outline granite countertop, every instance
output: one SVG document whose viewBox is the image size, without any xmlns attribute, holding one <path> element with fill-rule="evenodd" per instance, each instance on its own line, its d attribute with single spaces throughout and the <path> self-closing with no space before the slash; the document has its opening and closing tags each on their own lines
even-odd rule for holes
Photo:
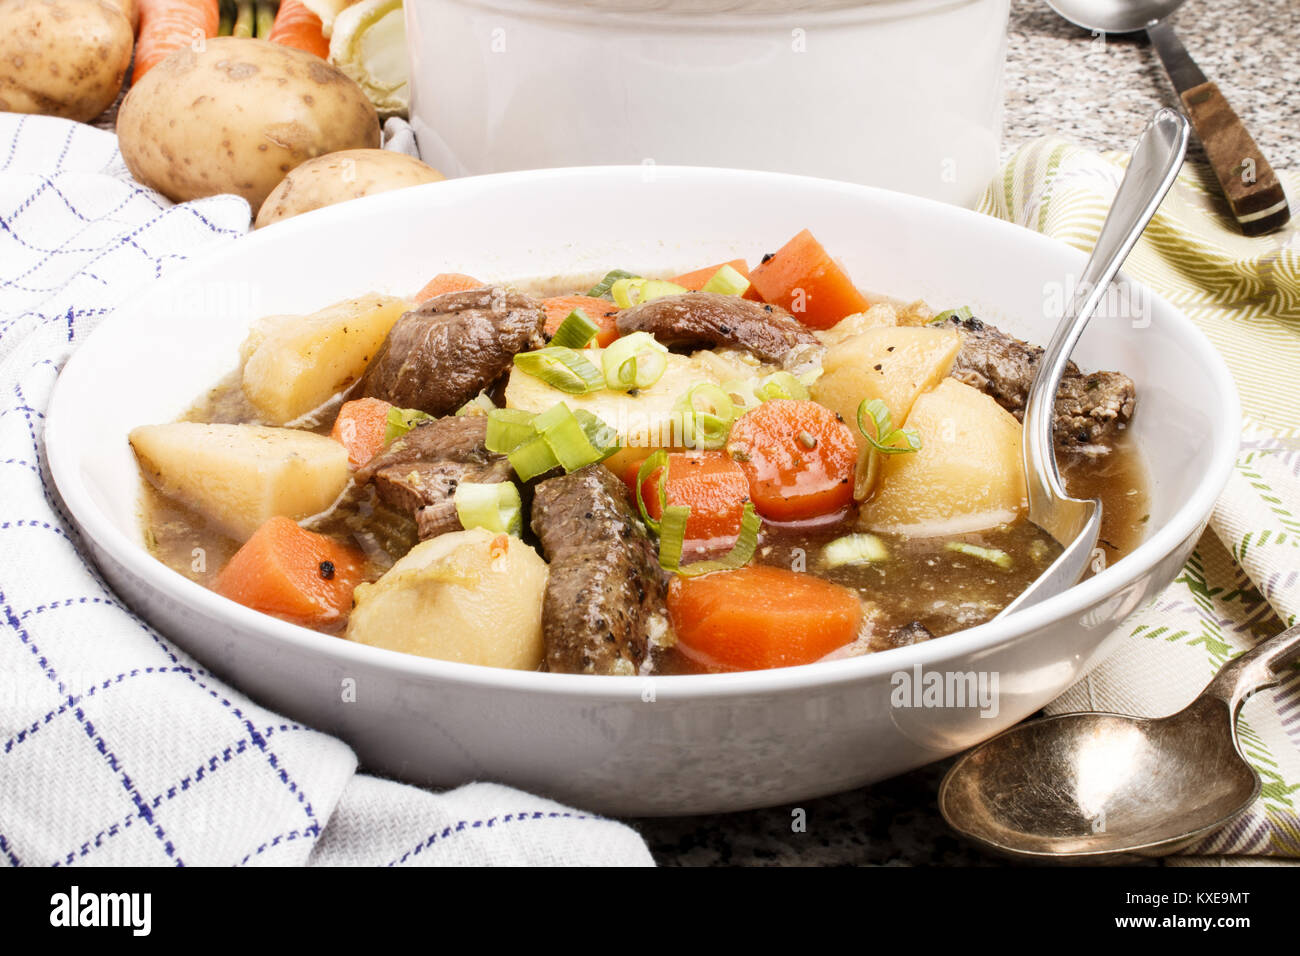
<svg viewBox="0 0 1300 956">
<path fill-rule="evenodd" d="M 725 815 L 632 821 L 661 865 L 992 865 L 1002 862 L 957 840 L 941 819 L 934 799 L 948 760 L 863 789 L 798 804 L 806 813 L 806 831 L 792 831 L 793 805 Z M 1103 43 L 1061 19 L 1041 0 L 1012 0 L 1005 84 L 1004 159 L 1020 144 L 1042 135 L 1059 135 L 1101 151 L 1128 149 L 1156 107 L 1175 103 L 1174 93 L 1155 54 L 1143 38 L 1108 37 Z M 1272 164 L 1279 168 L 1300 168 L 1300 55 L 1300 4 L 1292 0 L 1189 0 L 1173 21 L 1186 47 L 1209 78 L 1218 84 Z M 1200 156 L 1195 143 L 1189 158 Z"/>
</svg>

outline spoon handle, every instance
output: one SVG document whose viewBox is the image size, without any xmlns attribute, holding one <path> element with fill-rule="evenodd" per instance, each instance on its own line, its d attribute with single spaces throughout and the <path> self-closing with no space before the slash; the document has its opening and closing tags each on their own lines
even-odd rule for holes
<svg viewBox="0 0 1300 956">
<path fill-rule="evenodd" d="M 1280 679 L 1274 668 L 1300 653 L 1300 625 L 1296 625 L 1260 643 L 1227 663 L 1199 696 L 1217 698 L 1226 702 L 1234 715 L 1248 696 L 1256 690 L 1278 683 Z"/>
<path fill-rule="evenodd" d="M 1028 477 L 1028 495 L 1031 520 L 1038 524 L 1053 513 L 1053 501 L 1068 497 L 1059 472 L 1053 446 L 1053 433 L 1055 397 L 1071 353 L 1092 314 L 1105 296 L 1109 285 L 1172 184 L 1185 154 L 1189 133 L 1188 121 L 1176 110 L 1164 108 L 1156 112 L 1136 144 L 1128 166 L 1075 291 L 1042 356 L 1040 367 L 1031 385 L 1024 418 L 1024 447 Z M 1077 529 L 1062 540 L 1072 540 Z"/>
</svg>

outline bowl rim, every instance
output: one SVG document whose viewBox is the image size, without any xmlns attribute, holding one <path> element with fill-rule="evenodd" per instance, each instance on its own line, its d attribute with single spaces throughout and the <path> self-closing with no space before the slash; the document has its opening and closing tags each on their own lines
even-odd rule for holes
<svg viewBox="0 0 1300 956">
<path fill-rule="evenodd" d="M 422 190 L 454 203 L 461 192 L 468 201 L 498 185 L 545 185 L 548 181 L 579 178 L 639 182 L 645 173 L 639 164 L 513 171 L 450 180 L 381 193 L 305 213 L 252 232 L 192 260 L 117 306 L 87 337 L 61 370 L 48 404 L 44 438 L 51 477 L 72 518 L 92 544 L 138 582 L 209 619 L 219 621 L 240 636 L 362 669 L 425 682 L 444 682 L 533 695 L 572 694 L 586 699 L 639 700 L 649 681 L 658 699 L 696 699 L 798 693 L 814 688 L 856 683 L 954 658 L 966 658 L 1075 615 L 1129 587 L 1203 527 L 1231 473 L 1240 441 L 1240 404 L 1236 386 L 1221 356 L 1195 324 L 1168 300 L 1121 272 L 1119 281 L 1131 283 L 1162 308 L 1181 341 L 1195 351 L 1210 374 L 1209 384 L 1223 396 L 1219 419 L 1226 424 L 1206 454 L 1207 465 L 1192 494 L 1179 505 L 1172 518 L 1116 564 L 1045 602 L 937 640 L 862 656 L 782 668 L 717 674 L 608 676 L 521 671 L 433 659 L 347 641 L 266 615 L 229 601 L 163 564 L 116 526 L 94 502 L 79 473 L 77 447 L 66 447 L 60 423 L 75 414 L 78 399 L 73 390 L 82 366 L 91 361 L 92 343 L 110 337 L 135 302 L 218 269 L 223 259 L 259 245 L 289 243 L 295 234 L 329 228 L 358 214 L 377 215 L 416 207 L 409 190 Z M 724 168 L 664 165 L 655 174 L 706 187 L 747 181 L 772 188 L 837 190 L 866 201 L 919 208 L 931 216 L 964 218 L 1016 242 L 1050 246 L 1054 253 L 1074 258 L 1081 269 L 1086 257 L 1068 244 L 1008 221 L 925 198 L 859 184 L 784 173 Z"/>
</svg>

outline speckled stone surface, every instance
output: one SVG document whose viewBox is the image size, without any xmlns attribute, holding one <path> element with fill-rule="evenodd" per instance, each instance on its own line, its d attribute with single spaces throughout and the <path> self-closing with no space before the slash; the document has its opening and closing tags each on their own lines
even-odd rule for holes
<svg viewBox="0 0 1300 956">
<path fill-rule="evenodd" d="M 795 805 L 719 816 L 629 821 L 640 831 L 660 865 L 998 865 L 1003 862 L 957 840 L 943 822 L 936 807 L 937 788 L 949 760 L 867 788 L 798 804 L 806 813 L 806 830 L 793 831 Z M 1154 52 L 1144 39 L 1112 37 L 1102 41 L 1060 19 L 1042 0 L 1013 0 L 1005 82 L 1004 159 L 1029 138 L 1055 134 L 1101 151 L 1129 148 L 1156 107 L 1175 103 L 1175 95 Z M 1296 0 L 1189 0 L 1173 20 L 1181 38 L 1208 78 L 1219 85 L 1272 164 L 1280 168 L 1300 168 L 1300 2 Z"/>
</svg>

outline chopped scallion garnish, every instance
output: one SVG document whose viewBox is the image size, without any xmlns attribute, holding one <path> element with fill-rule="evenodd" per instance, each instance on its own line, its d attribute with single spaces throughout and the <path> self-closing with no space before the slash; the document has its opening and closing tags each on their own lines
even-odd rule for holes
<svg viewBox="0 0 1300 956">
<path fill-rule="evenodd" d="M 974 318 L 972 310 L 968 306 L 964 306 L 959 308 L 947 310 L 936 315 L 928 324 L 931 325 L 938 325 L 945 324 L 951 319 L 956 319 L 962 321 Z"/>
<path fill-rule="evenodd" d="M 522 524 L 522 509 L 520 495 L 513 482 L 506 481 L 497 483 L 482 483 L 462 482 L 457 485 L 453 498 L 459 520 L 465 529 L 480 527 L 496 533 L 520 534 Z"/>
<path fill-rule="evenodd" d="M 535 415 L 515 409 L 499 409 L 489 415 L 488 428 L 485 444 L 489 451 L 506 455 L 521 480 L 528 481 L 557 467 L 570 471 L 603 461 L 618 449 L 617 432 L 594 414 L 584 409 L 572 411 L 562 401 L 546 411 Z"/>
<path fill-rule="evenodd" d="M 761 519 L 750 502 L 745 502 L 739 535 L 731 550 L 721 558 L 701 561 L 685 565 L 680 564 L 684 547 L 686 526 L 690 513 L 690 507 L 683 505 L 671 505 L 664 508 L 659 530 L 659 564 L 666 570 L 684 576 L 691 577 L 718 571 L 734 570 L 748 564 L 757 548 Z"/>
<path fill-rule="evenodd" d="M 742 296 L 750 287 L 751 281 L 730 265 L 723 264 L 703 286 L 701 291 L 706 292 L 737 296 Z"/>
<path fill-rule="evenodd" d="M 467 402 L 454 413 L 458 417 L 472 415 L 485 415 L 497 408 L 485 392 L 480 392 L 476 397 Z"/>
<path fill-rule="evenodd" d="M 595 338 L 599 331 L 598 327 L 586 314 L 582 309 L 574 309 L 561 323 L 550 341 L 550 345 L 578 349 L 585 348 Z"/>
<path fill-rule="evenodd" d="M 725 445 L 732 424 L 737 416 L 735 406 L 729 394 L 720 386 L 710 383 L 703 383 L 693 387 L 678 400 L 674 407 L 674 415 L 681 415 L 683 440 L 688 448 L 718 449 Z"/>
<path fill-rule="evenodd" d="M 583 394 L 605 388 L 605 378 L 592 361 L 575 349 L 561 346 L 549 346 L 538 350 L 516 354 L 513 362 L 522 371 L 539 379 L 552 387 L 570 394 Z"/>
<path fill-rule="evenodd" d="M 890 410 L 884 402 L 878 399 L 863 400 L 857 411 L 857 425 L 861 433 L 875 450 L 883 454 L 894 454 L 913 453 L 919 450 L 921 446 L 920 436 L 914 428 L 893 428 Z M 865 423 L 869 416 L 874 426 L 874 431 L 869 431 Z"/>
<path fill-rule="evenodd" d="M 753 392 L 759 400 L 764 402 L 776 399 L 795 400 L 807 400 L 810 396 L 809 389 L 791 373 L 786 371 L 779 371 L 764 378 Z"/>
<path fill-rule="evenodd" d="M 406 434 L 420 421 L 433 420 L 433 416 L 416 409 L 406 409 L 394 407 L 389 409 L 386 421 L 385 443 L 390 443 Z"/>
<path fill-rule="evenodd" d="M 660 298 L 690 292 L 686 288 L 665 280 L 638 278 L 626 278 L 615 281 L 610 290 L 615 303 L 621 308 L 627 308 Z"/>
<path fill-rule="evenodd" d="M 667 368 L 667 349 L 646 332 L 635 332 L 618 339 L 602 351 L 601 360 L 606 385 L 612 389 L 624 391 L 647 388 L 659 380 Z"/>
<path fill-rule="evenodd" d="M 668 453 L 663 450 L 656 450 L 639 467 L 636 479 L 635 498 L 643 521 L 652 532 L 659 533 L 660 521 L 650 516 L 644 502 L 643 495 L 644 482 L 653 474 L 661 469 L 657 483 L 657 496 L 659 500 L 661 516 L 667 507 L 666 496 L 666 485 L 668 473 Z"/>
<path fill-rule="evenodd" d="M 988 548 L 961 541 L 950 541 L 945 544 L 945 549 L 987 561 L 1003 569 L 1010 569 L 1013 565 L 1013 559 L 1007 552 L 994 548 Z"/>
<path fill-rule="evenodd" d="M 884 542 L 877 536 L 865 533 L 854 533 L 835 539 L 826 545 L 822 554 L 824 564 L 830 568 L 868 564 L 889 560 L 889 552 Z"/>
<path fill-rule="evenodd" d="M 497 454 L 508 454 L 537 435 L 533 424 L 534 414 L 518 409 L 504 408 L 494 410 L 489 413 L 485 440 L 487 450 Z"/>
<path fill-rule="evenodd" d="M 597 298 L 612 298 L 610 291 L 614 283 L 621 279 L 639 278 L 636 274 L 619 269 L 615 269 L 607 273 L 604 278 L 587 292 L 587 296 Z"/>
</svg>

